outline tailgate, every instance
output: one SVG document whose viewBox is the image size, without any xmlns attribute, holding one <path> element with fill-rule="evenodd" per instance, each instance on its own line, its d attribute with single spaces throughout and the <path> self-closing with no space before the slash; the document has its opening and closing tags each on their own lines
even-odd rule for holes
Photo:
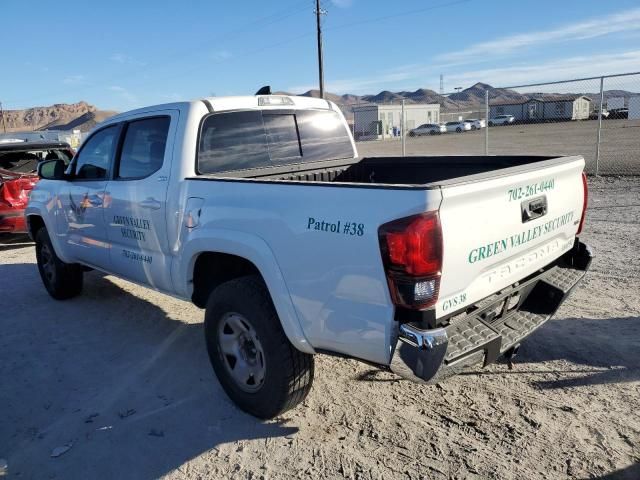
<svg viewBox="0 0 640 480">
<path fill-rule="evenodd" d="M 439 318 L 476 302 L 522 279 L 548 264 L 572 248 L 582 213 L 583 199 L 582 173 L 585 161 L 580 157 L 568 157 L 566 162 L 533 170 L 470 183 L 441 187 L 442 199 L 440 214 L 443 236 L 443 262 L 439 297 L 435 315 Z"/>
</svg>

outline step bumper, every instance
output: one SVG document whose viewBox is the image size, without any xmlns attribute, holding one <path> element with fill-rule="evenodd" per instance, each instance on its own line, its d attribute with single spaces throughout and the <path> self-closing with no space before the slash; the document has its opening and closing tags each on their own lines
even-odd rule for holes
<svg viewBox="0 0 640 480">
<path fill-rule="evenodd" d="M 399 325 L 397 339 L 390 367 L 393 372 L 401 376 L 420 383 L 433 383 L 455 374 L 467 367 L 481 363 L 485 366 L 496 361 L 500 356 L 508 352 L 551 318 L 573 289 L 582 279 L 590 266 L 594 254 L 587 245 L 577 240 L 574 248 L 555 262 L 536 274 L 479 302 L 464 314 L 456 316 L 447 327 L 432 329 L 422 329 L 419 323 L 406 323 Z"/>
</svg>

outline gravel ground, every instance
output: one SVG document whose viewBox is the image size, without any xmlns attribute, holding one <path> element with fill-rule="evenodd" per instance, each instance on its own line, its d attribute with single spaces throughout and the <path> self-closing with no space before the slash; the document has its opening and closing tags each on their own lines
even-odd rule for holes
<svg viewBox="0 0 640 480">
<path fill-rule="evenodd" d="M 489 128 L 489 154 L 500 154 L 573 155 L 579 154 L 585 158 L 588 172 L 595 173 L 595 160 L 597 136 L 597 121 L 574 121 L 568 122 L 499 126 Z M 599 170 L 600 174 L 613 174 L 640 175 L 640 120 L 620 120 L 605 120 L 602 125 Z M 485 129 L 478 131 L 470 131 L 458 134 L 452 133 L 434 136 L 406 137 L 406 155 L 483 155 L 485 150 Z M 364 141 L 356 143 L 361 156 L 378 156 L 401 155 L 401 144 L 399 139 L 389 139 L 384 141 Z"/>
<path fill-rule="evenodd" d="M 0 245 L 0 459 L 6 459 L 9 478 L 59 479 L 112 478 L 296 478 L 305 477 L 367 479 L 398 478 L 461 479 L 640 478 L 640 179 L 607 179 L 591 181 L 591 204 L 585 238 L 598 255 L 584 283 L 551 320 L 525 343 L 512 371 L 503 364 L 472 370 L 435 386 L 423 386 L 404 381 L 357 362 L 318 356 L 314 388 L 305 403 L 276 421 L 261 422 L 237 410 L 225 396 L 208 363 L 202 329 L 203 312 L 189 304 L 115 278 L 94 273 L 87 274 L 84 295 L 69 302 L 54 302 L 45 292 L 37 273 L 32 245 L 20 243 Z"/>
</svg>

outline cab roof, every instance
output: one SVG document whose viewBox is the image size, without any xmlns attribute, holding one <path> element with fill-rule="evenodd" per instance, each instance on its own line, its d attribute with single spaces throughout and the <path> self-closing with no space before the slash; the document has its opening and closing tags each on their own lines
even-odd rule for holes
<svg viewBox="0 0 640 480">
<path fill-rule="evenodd" d="M 263 109 L 276 108 L 299 109 L 305 108 L 338 110 L 329 100 L 317 98 L 292 95 L 275 95 L 270 95 L 238 96 L 216 97 L 208 97 L 200 99 L 188 101 L 154 105 L 141 108 L 121 113 L 106 120 L 105 123 L 110 123 L 132 115 L 160 110 L 175 109 L 182 110 L 186 110 L 197 105 L 203 105 L 214 112 L 234 110 L 259 108 Z"/>
</svg>

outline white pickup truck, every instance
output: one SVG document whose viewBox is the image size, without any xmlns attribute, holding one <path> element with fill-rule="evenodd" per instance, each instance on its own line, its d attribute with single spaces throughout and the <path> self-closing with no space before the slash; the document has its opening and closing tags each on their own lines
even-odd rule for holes
<svg viewBox="0 0 640 480">
<path fill-rule="evenodd" d="M 323 353 L 359 359 L 419 382 L 433 382 L 470 365 L 491 363 L 501 356 L 511 357 L 523 339 L 549 319 L 590 267 L 591 251 L 576 238 L 583 225 L 587 201 L 587 188 L 582 157 L 490 156 L 359 158 L 346 121 L 335 104 L 321 99 L 266 94 L 242 97 L 214 98 L 142 108 L 112 117 L 93 131 L 68 166 L 59 160 L 43 162 L 26 213 L 30 235 L 35 240 L 38 266 L 45 287 L 54 299 L 67 299 L 82 292 L 83 272 L 93 268 L 190 301 L 206 310 L 204 331 L 211 363 L 225 391 L 244 410 L 263 419 L 273 417 L 301 402 L 309 392 L 314 374 L 314 354 Z"/>
</svg>

